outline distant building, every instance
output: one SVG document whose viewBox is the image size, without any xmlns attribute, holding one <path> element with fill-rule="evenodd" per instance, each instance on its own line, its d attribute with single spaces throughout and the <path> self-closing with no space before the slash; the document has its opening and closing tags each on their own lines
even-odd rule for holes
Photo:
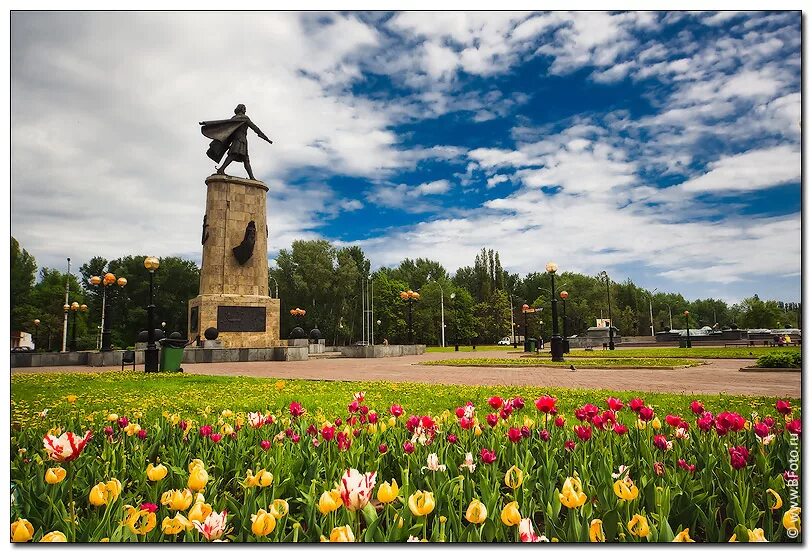
<svg viewBox="0 0 812 553">
<path fill-rule="evenodd" d="M 31 334 L 26 332 L 16 331 L 11 331 L 11 348 L 22 347 L 27 347 L 33 350 L 34 346 Z"/>
</svg>

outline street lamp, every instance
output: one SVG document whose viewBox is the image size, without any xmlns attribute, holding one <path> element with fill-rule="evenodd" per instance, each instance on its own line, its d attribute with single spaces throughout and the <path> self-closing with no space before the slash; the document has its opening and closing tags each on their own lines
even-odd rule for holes
<svg viewBox="0 0 812 553">
<path fill-rule="evenodd" d="M 152 256 L 147 256 L 144 261 L 144 267 L 149 271 L 149 303 L 147 309 L 147 345 L 144 358 L 145 362 L 145 372 L 158 372 L 159 359 L 157 347 L 155 343 L 155 328 L 154 313 L 155 309 L 154 300 L 154 274 L 160 265 L 159 258 Z"/>
<path fill-rule="evenodd" d="M 454 300 L 456 297 L 456 293 L 452 292 L 450 295 L 451 304 L 452 312 L 454 316 L 454 333 L 455 351 L 459 351 L 459 332 L 456 309 L 455 311 L 454 306 L 455 308 Z"/>
<path fill-rule="evenodd" d="M 112 351 L 111 340 L 111 333 L 109 321 L 109 308 L 106 302 L 107 289 L 115 283 L 122 289 L 127 283 L 127 279 L 122 277 L 117 279 L 114 274 L 107 272 L 104 277 L 94 276 L 90 276 L 89 283 L 94 286 L 102 285 L 103 297 L 101 315 L 101 351 Z"/>
<path fill-rule="evenodd" d="M 80 305 L 78 302 L 73 302 L 70 306 L 70 311 L 74 312 L 73 313 L 72 324 L 72 329 L 70 347 L 70 351 L 76 351 L 77 347 L 76 337 L 77 325 L 76 316 L 79 311 L 86 312 L 88 309 L 87 305 L 83 304 Z"/>
<path fill-rule="evenodd" d="M 654 337 L 655 335 L 653 320 L 653 306 L 652 308 L 653 294 L 657 291 L 656 287 L 650 294 L 650 312 L 651 332 L 651 336 Z"/>
<path fill-rule="evenodd" d="M 568 291 L 561 291 L 559 294 L 562 300 L 562 320 L 563 342 L 563 353 L 569 353 L 569 344 L 567 327 L 566 308 L 566 301 L 568 298 Z"/>
<path fill-rule="evenodd" d="M 555 277 L 558 267 L 556 263 L 548 262 L 545 268 L 546 272 L 551 276 L 551 285 L 552 329 L 551 346 L 552 361 L 557 362 L 563 361 L 564 345 L 558 329 L 558 321 L 557 300 L 555 290 Z"/>
<path fill-rule="evenodd" d="M 408 327 L 409 331 L 408 340 L 410 345 L 414 344 L 413 333 L 413 304 L 420 299 L 420 293 L 411 290 L 401 291 L 399 295 L 401 299 L 407 302 L 409 307 L 408 314 Z"/>
<path fill-rule="evenodd" d="M 41 321 L 38 319 L 34 319 L 33 322 L 35 326 L 34 339 L 33 347 L 33 351 L 36 351 L 38 338 L 38 334 L 39 326 Z"/>
<path fill-rule="evenodd" d="M 690 313 L 687 309 L 684 313 L 686 324 L 686 346 L 687 348 L 691 348 L 690 334 L 690 330 L 689 317 Z"/>
<path fill-rule="evenodd" d="M 269 275 L 269 279 L 273 280 L 275 287 L 275 291 L 274 298 L 277 299 L 279 298 L 278 289 L 278 285 L 277 281 L 274 276 Z"/>
<path fill-rule="evenodd" d="M 611 312 L 610 284 L 609 278 L 607 272 L 603 271 L 598 275 L 604 277 L 606 281 L 607 293 L 607 297 L 609 320 L 609 349 L 614 351 L 615 347 L 614 341 L 613 322 Z"/>
</svg>

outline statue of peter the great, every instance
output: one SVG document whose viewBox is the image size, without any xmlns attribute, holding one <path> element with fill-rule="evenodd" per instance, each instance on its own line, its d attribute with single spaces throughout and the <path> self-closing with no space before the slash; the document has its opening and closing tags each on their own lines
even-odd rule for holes
<svg viewBox="0 0 812 553">
<path fill-rule="evenodd" d="M 248 152 L 247 131 L 249 127 L 261 138 L 272 144 L 273 142 L 254 124 L 246 114 L 246 108 L 244 104 L 239 104 L 235 109 L 235 114 L 231 119 L 200 122 L 202 135 L 212 139 L 206 156 L 219 163 L 225 153 L 229 152 L 224 163 L 217 170 L 217 174 L 223 174 L 227 166 L 233 161 L 243 162 L 245 168 L 249 178 L 254 180 Z"/>
</svg>

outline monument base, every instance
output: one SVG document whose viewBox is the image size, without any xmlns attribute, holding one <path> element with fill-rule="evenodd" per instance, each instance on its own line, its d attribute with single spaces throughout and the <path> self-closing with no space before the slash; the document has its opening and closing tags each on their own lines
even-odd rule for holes
<svg viewBox="0 0 812 553">
<path fill-rule="evenodd" d="M 219 331 L 218 339 L 225 348 L 267 348 L 283 345 L 279 338 L 280 300 L 266 296 L 223 294 L 215 295 L 200 295 L 189 301 L 188 319 L 189 339 L 199 336 L 203 337 L 206 329 L 213 327 Z"/>
</svg>

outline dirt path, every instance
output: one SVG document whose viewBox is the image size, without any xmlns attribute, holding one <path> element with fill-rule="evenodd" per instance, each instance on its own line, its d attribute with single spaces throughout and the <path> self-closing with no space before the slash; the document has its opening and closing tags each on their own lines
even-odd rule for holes
<svg viewBox="0 0 812 553">
<path fill-rule="evenodd" d="M 329 358 L 295 362 L 261 362 L 189 364 L 184 366 L 185 372 L 191 374 L 244 376 L 320 380 L 424 382 L 448 384 L 549 386 L 575 388 L 652 391 L 690 394 L 697 393 L 716 394 L 761 395 L 799 398 L 801 393 L 801 373 L 740 372 L 739 369 L 752 364 L 752 359 L 720 359 L 706 360 L 707 364 L 694 367 L 671 370 L 643 369 L 624 370 L 619 368 L 597 369 L 582 367 L 573 372 L 567 367 L 521 367 L 501 368 L 429 366 L 418 365 L 422 361 L 462 358 L 494 358 L 505 357 L 504 351 L 479 351 L 477 352 L 429 353 L 419 356 L 372 359 Z M 94 372 L 119 371 L 120 367 L 43 367 L 12 369 L 12 374 L 65 372 Z M 143 365 L 135 367 L 137 371 L 143 371 Z"/>
</svg>

